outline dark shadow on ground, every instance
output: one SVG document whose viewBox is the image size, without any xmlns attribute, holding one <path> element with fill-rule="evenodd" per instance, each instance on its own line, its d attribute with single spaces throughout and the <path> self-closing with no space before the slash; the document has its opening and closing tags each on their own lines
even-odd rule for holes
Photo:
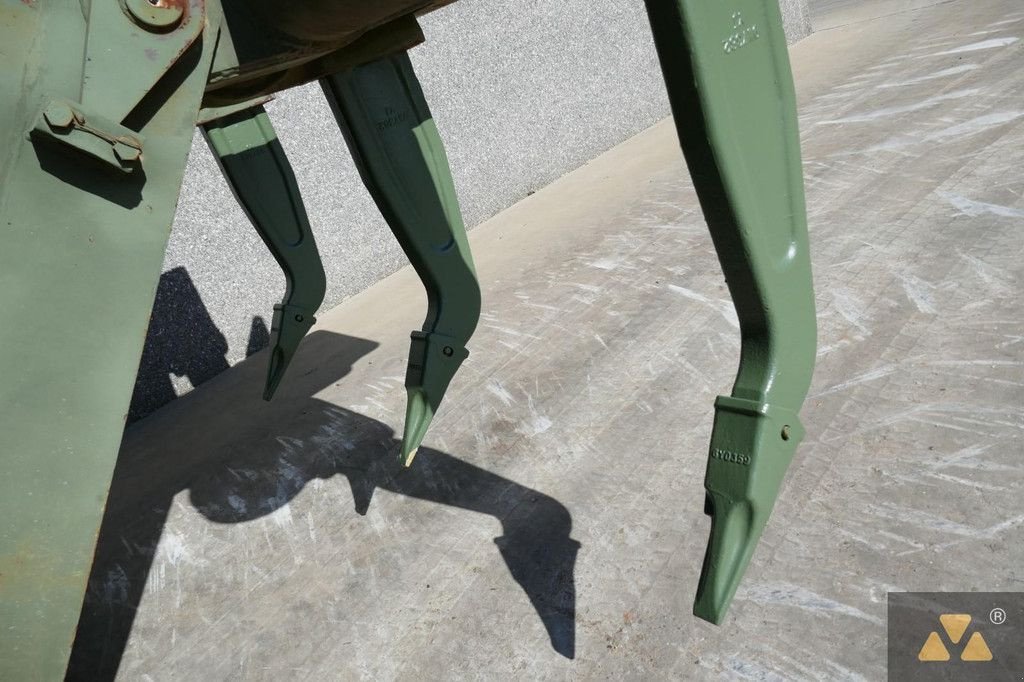
<svg viewBox="0 0 1024 682">
<path fill-rule="evenodd" d="M 444 453 L 422 448 L 410 470 L 397 465 L 398 440 L 388 425 L 310 397 L 346 376 L 353 364 L 377 346 L 371 341 L 320 331 L 306 338 L 273 403 L 260 401 L 267 353 L 260 353 L 210 381 L 211 391 L 196 390 L 168 405 L 127 431 L 117 464 L 68 671 L 68 680 L 110 680 L 116 675 L 173 498 L 184 489 L 198 511 L 216 523 L 239 523 L 259 518 L 285 505 L 311 481 L 343 474 L 352 489 L 354 513 L 365 514 L 377 488 L 485 514 L 500 520 L 504 534 L 494 541 L 513 578 L 521 586 L 547 629 L 554 650 L 571 659 L 575 652 L 575 605 L 574 566 L 579 543 L 571 538 L 571 515 L 557 500 Z M 299 449 L 267 448 L 266 441 L 275 438 L 271 424 L 288 423 L 290 434 L 317 434 L 329 426 L 339 446 Z M 174 431 L 174 439 L 147 438 L 154 421 L 163 433 Z"/>
<path fill-rule="evenodd" d="M 230 368 L 226 356 L 229 343 L 213 322 L 185 267 L 176 267 L 162 274 L 159 281 L 142 356 L 129 411 L 129 422 L 135 421 L 177 398 L 170 376 L 187 377 L 193 386 L 197 386 Z"/>
</svg>

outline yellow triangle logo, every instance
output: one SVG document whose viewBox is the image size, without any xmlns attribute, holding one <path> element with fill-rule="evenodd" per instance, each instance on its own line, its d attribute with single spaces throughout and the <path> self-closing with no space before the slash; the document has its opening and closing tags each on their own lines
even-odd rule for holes
<svg viewBox="0 0 1024 682">
<path fill-rule="evenodd" d="M 956 645 L 959 642 L 971 621 L 971 616 L 967 614 L 942 614 L 939 618 L 951 642 Z"/>
<path fill-rule="evenodd" d="M 992 653 L 980 632 L 975 632 L 969 639 L 961 655 L 961 661 L 991 661 L 993 657 Z"/>
<path fill-rule="evenodd" d="M 938 633 L 932 631 L 918 654 L 919 661 L 948 661 L 950 656 L 948 651 L 942 642 Z"/>
</svg>

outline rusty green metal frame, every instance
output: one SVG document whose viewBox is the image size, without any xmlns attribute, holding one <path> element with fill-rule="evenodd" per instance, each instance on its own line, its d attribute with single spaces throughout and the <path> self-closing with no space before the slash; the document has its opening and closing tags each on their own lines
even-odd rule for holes
<svg viewBox="0 0 1024 682">
<path fill-rule="evenodd" d="M 5 321 L 0 327 L 0 439 L 3 461 L 0 501 L 0 680 L 57 680 L 63 677 L 129 404 L 196 119 L 216 43 L 216 28 L 208 25 L 202 1 L 190 0 L 180 37 L 163 32 L 164 41 L 131 38 L 139 30 L 115 4 L 95 0 L 87 17 L 78 2 L 57 4 L 3 2 L 0 53 L 25 61 L 21 68 L 0 68 L 0 307 Z M 99 73 L 91 60 L 105 49 L 132 66 L 132 76 L 124 81 Z"/>
</svg>

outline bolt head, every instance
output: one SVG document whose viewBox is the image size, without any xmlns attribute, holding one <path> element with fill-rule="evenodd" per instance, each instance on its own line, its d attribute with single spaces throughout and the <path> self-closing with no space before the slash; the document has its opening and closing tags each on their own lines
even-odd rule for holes
<svg viewBox="0 0 1024 682">
<path fill-rule="evenodd" d="M 118 159 L 124 162 L 133 162 L 139 160 L 142 151 L 138 148 L 121 142 L 118 142 L 113 145 L 114 152 Z"/>
<path fill-rule="evenodd" d="M 65 128 L 70 126 L 74 119 L 74 113 L 68 105 L 62 102 L 54 101 L 48 103 L 43 113 L 45 119 L 51 127 L 60 128 Z"/>
</svg>

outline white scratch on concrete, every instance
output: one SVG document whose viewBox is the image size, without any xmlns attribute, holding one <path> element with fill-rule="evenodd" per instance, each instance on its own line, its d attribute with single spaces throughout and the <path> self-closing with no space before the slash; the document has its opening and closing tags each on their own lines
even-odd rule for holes
<svg viewBox="0 0 1024 682">
<path fill-rule="evenodd" d="M 981 67 L 977 64 L 969 63 L 941 70 L 930 74 L 907 80 L 896 82 L 884 83 L 878 86 L 879 89 L 886 89 L 906 87 L 933 80 L 961 74 L 975 70 Z"/>
<path fill-rule="evenodd" d="M 880 151 L 898 151 L 910 146 L 924 142 L 944 141 L 948 138 L 962 138 L 986 131 L 992 128 L 1012 122 L 1024 115 L 1023 111 L 1006 111 L 983 115 L 923 136 L 905 135 L 890 138 L 880 143 L 866 148 L 863 152 L 868 153 Z"/>
<path fill-rule="evenodd" d="M 317 544 L 317 536 L 316 532 L 314 519 L 311 511 L 307 511 L 306 515 L 306 519 L 308 530 L 309 539 L 313 544 Z"/>
<path fill-rule="evenodd" d="M 1024 218 L 1024 209 L 1020 209 L 996 204 L 978 201 L 950 192 L 938 191 L 937 195 L 948 202 L 962 214 L 972 217 L 976 217 L 986 214 L 1012 218 Z"/>
<path fill-rule="evenodd" d="M 201 564 L 206 561 L 197 560 L 193 557 L 187 543 L 186 539 L 179 534 L 172 530 L 166 530 L 163 537 L 160 542 L 160 553 L 163 558 L 172 565 L 176 567 L 182 564 Z"/>
<path fill-rule="evenodd" d="M 1005 124 L 1014 121 L 1024 115 L 1023 111 L 1005 111 L 980 116 L 931 134 L 927 136 L 925 140 L 939 140 L 951 137 L 962 137 L 975 134 L 996 126 Z"/>
<path fill-rule="evenodd" d="M 536 335 L 523 332 L 510 328 L 496 325 L 484 324 L 483 327 L 495 330 L 508 335 L 533 339 L 540 339 L 541 337 Z"/>
<path fill-rule="evenodd" d="M 1002 270 L 973 256 L 962 254 L 961 258 L 970 265 L 975 274 L 981 279 L 991 292 L 1001 295 L 1014 294 L 1016 290 L 1010 277 Z M 1016 338 L 1010 336 L 1006 338 Z"/>
<path fill-rule="evenodd" d="M 521 434 L 528 437 L 536 436 L 549 430 L 553 423 L 547 416 L 538 413 L 534 405 L 533 397 L 527 394 L 528 408 L 531 414 L 529 421 L 521 423 L 519 427 L 515 430 Z"/>
<path fill-rule="evenodd" d="M 911 274 L 906 272 L 900 272 L 896 274 L 900 281 L 907 296 L 915 305 L 921 313 L 933 315 L 937 313 L 933 298 L 930 290 L 934 288 L 934 285 Z"/>
<path fill-rule="evenodd" d="M 936 106 L 948 100 L 968 98 L 977 96 L 981 91 L 977 89 L 965 89 L 932 97 L 913 104 L 885 108 L 841 118 L 816 122 L 819 125 L 830 125 L 874 121 L 887 119 L 894 115 L 918 111 Z"/>
<path fill-rule="evenodd" d="M 838 673 L 838 678 L 849 682 L 867 682 L 867 678 L 860 674 L 830 659 L 825 658 L 824 663 Z"/>
<path fill-rule="evenodd" d="M 507 407 L 511 406 L 515 401 L 514 397 L 507 391 L 501 383 L 496 380 L 491 380 L 486 386 L 486 388 L 491 394 L 495 396 Z"/>
<path fill-rule="evenodd" d="M 1024 523 L 1024 515 L 1020 515 L 982 529 L 974 530 L 970 533 L 970 537 L 960 539 L 936 545 L 931 549 L 939 551 L 974 540 L 996 540 L 1001 533 Z M 918 552 L 922 550 L 911 550 L 895 555 L 899 557 Z"/>
<path fill-rule="evenodd" d="M 615 270 L 622 266 L 622 262 L 621 258 L 605 257 L 607 258 L 602 258 L 595 261 L 586 262 L 586 265 L 599 269 L 609 271 Z"/>
<path fill-rule="evenodd" d="M 870 505 L 865 508 L 866 512 L 876 516 L 943 533 L 950 533 L 961 536 L 975 538 L 988 536 L 988 531 L 984 529 L 981 530 L 946 518 L 917 509 L 891 504 L 884 505 Z"/>
<path fill-rule="evenodd" d="M 896 371 L 896 365 L 888 365 L 858 375 L 848 380 L 835 385 L 810 397 L 817 398 L 836 393 L 861 384 L 877 380 L 889 376 Z"/>
<path fill-rule="evenodd" d="M 930 472 L 925 474 L 930 477 L 941 480 L 957 484 L 995 492 L 1006 491 L 1008 487 L 993 485 L 974 480 L 966 479 L 946 474 Z"/>
<path fill-rule="evenodd" d="M 698 302 L 715 310 L 733 327 L 738 329 L 739 325 L 734 306 L 731 301 L 727 301 L 712 299 L 697 292 L 687 288 L 671 284 L 668 284 L 668 289 L 689 299 Z"/>
<path fill-rule="evenodd" d="M 268 516 L 279 528 L 287 528 L 293 524 L 293 518 L 290 505 L 286 497 L 280 495 L 268 501 L 271 505 L 275 503 L 280 504 L 275 510 L 271 512 Z"/>
<path fill-rule="evenodd" d="M 991 49 L 1008 46 L 1017 42 L 1020 39 L 1016 37 L 1005 37 L 1003 38 L 996 38 L 978 42 L 945 51 L 934 53 L 928 56 L 938 56 L 956 54 Z"/>
<path fill-rule="evenodd" d="M 918 549 L 923 549 L 925 545 L 904 536 L 885 530 L 877 530 L 876 534 L 883 537 L 897 541 Z"/>
<path fill-rule="evenodd" d="M 849 323 L 855 327 L 865 336 L 870 336 L 871 332 L 864 323 L 866 315 L 864 309 L 865 307 L 853 293 L 848 290 L 837 288 L 832 293 L 834 309 Z"/>
<path fill-rule="evenodd" d="M 745 680 L 750 680 L 758 682 L 785 682 L 788 678 L 781 675 L 774 671 L 764 667 L 758 663 L 741 659 L 732 655 L 725 662 L 725 667 L 729 670 Z"/>
<path fill-rule="evenodd" d="M 755 585 L 743 591 L 739 598 L 759 603 L 778 604 L 795 607 L 814 612 L 844 615 L 864 620 L 880 626 L 884 623 L 881 618 L 868 614 L 854 607 L 823 596 L 803 587 L 787 583 L 771 583 Z"/>
</svg>

